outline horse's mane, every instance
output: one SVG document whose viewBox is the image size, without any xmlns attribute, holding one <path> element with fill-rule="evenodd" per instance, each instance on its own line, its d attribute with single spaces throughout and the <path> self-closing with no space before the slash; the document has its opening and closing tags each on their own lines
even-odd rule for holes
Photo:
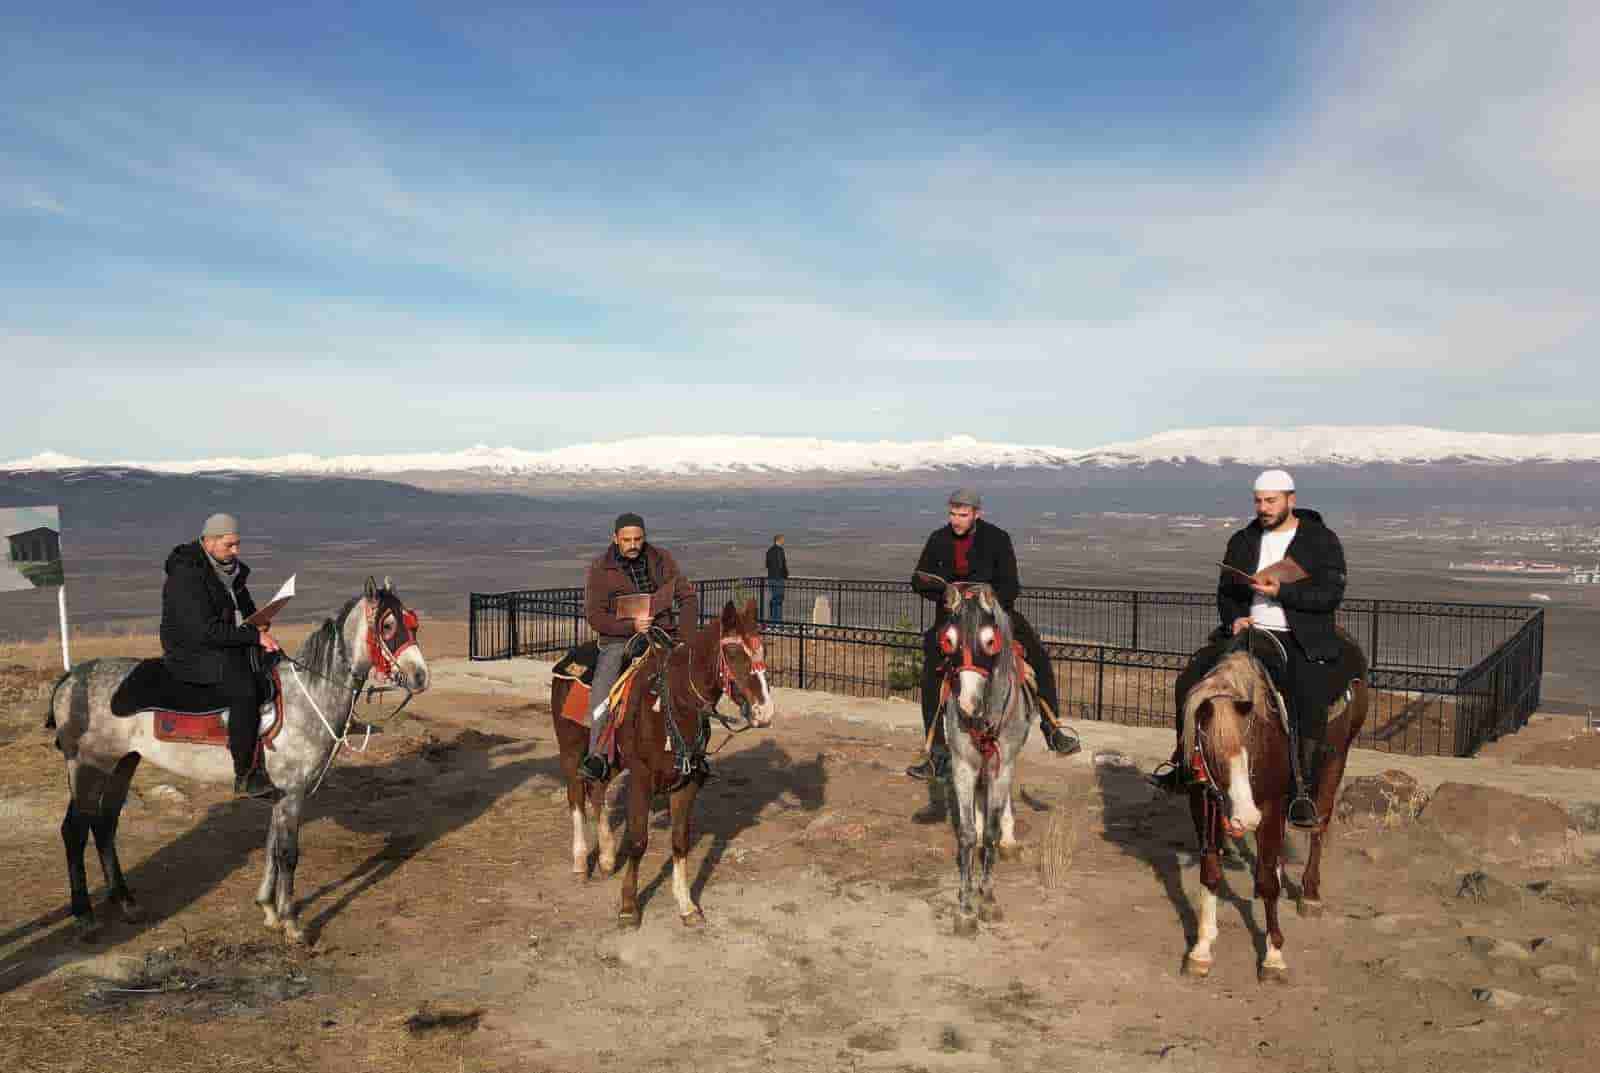
<svg viewBox="0 0 1600 1073">
<path fill-rule="evenodd" d="M 992 713 L 990 722 L 998 722 L 1023 695 L 1017 662 L 1013 655 L 1014 631 L 1010 615 L 989 586 L 981 585 L 971 590 L 957 606 L 963 636 L 975 637 L 985 618 L 991 619 L 1000 638 L 1000 652 L 992 666 L 985 700 L 986 714 Z"/>
<path fill-rule="evenodd" d="M 1228 712 L 1227 716 L 1212 719 L 1210 729 L 1211 739 L 1219 754 L 1227 755 L 1244 746 L 1244 724 L 1237 714 L 1237 705 L 1247 703 L 1264 711 L 1270 710 L 1269 687 L 1263 668 L 1247 650 L 1236 649 L 1223 656 L 1216 666 L 1188 691 L 1183 706 L 1184 756 L 1192 755 L 1200 710 L 1206 702 L 1222 699 L 1233 703 L 1213 708 L 1214 713 Z"/>
<path fill-rule="evenodd" d="M 349 662 L 343 648 L 341 625 L 361 598 L 355 597 L 349 600 L 333 616 L 326 619 L 302 644 L 296 656 L 298 662 L 313 673 L 332 677 L 341 666 Z"/>
</svg>

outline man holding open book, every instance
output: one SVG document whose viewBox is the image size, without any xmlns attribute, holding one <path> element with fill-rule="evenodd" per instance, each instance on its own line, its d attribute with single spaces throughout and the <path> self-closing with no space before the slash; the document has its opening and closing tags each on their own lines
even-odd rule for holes
<svg viewBox="0 0 1600 1073">
<path fill-rule="evenodd" d="M 231 514 L 217 513 L 205 520 L 199 540 L 175 547 L 166 560 L 160 632 L 166 671 L 196 691 L 207 691 L 213 703 L 229 709 L 228 736 L 235 769 L 235 794 L 261 797 L 274 791 L 263 767 L 256 763 L 260 716 L 257 649 L 269 654 L 280 650 L 267 625 L 246 621 L 258 611 L 246 584 L 251 569 L 239 559 L 239 523 Z"/>
<path fill-rule="evenodd" d="M 1222 562 L 1217 597 L 1220 625 L 1214 645 L 1197 656 L 1184 675 L 1196 680 L 1214 665 L 1231 639 L 1251 627 L 1269 632 L 1280 641 L 1286 658 L 1285 681 L 1295 719 L 1301 757 L 1300 769 L 1306 785 L 1315 786 L 1326 734 L 1328 706 L 1346 684 L 1338 670 L 1344 646 L 1335 629 L 1335 617 L 1346 588 L 1346 566 L 1342 544 L 1317 511 L 1296 507 L 1295 484 L 1289 473 L 1277 468 L 1260 474 L 1254 485 L 1255 520 L 1232 535 Z M 1301 787 L 1289 817 L 1296 826 L 1315 826 L 1316 815 L 1305 816 L 1306 795 Z M 1185 758 L 1175 751 L 1170 770 L 1156 778 L 1163 788 L 1178 789 L 1182 780 L 1179 768 Z"/>
<path fill-rule="evenodd" d="M 585 777 L 597 780 L 606 778 L 610 764 L 598 747 L 610 717 L 607 698 L 629 661 L 643 651 L 646 643 L 641 637 L 654 625 L 673 635 L 680 624 L 689 631 L 698 627 L 698 599 L 693 584 L 682 574 L 670 553 L 647 542 L 643 518 L 631 512 L 616 517 L 611 545 L 587 569 L 584 602 L 585 619 L 598 636 L 598 655 L 590 692 L 594 703 L 589 752 L 579 767 Z"/>
</svg>

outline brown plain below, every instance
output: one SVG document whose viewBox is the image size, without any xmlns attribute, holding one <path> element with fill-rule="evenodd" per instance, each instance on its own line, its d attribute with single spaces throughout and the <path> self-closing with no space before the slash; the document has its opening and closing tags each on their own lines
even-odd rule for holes
<svg viewBox="0 0 1600 1073">
<path fill-rule="evenodd" d="M 1504 899 L 1463 899 L 1461 878 L 1482 866 L 1422 822 L 1336 827 L 1325 872 L 1326 916 L 1286 920 L 1291 986 L 1264 990 L 1257 984 L 1248 873 L 1237 856 L 1228 866 L 1217 966 L 1204 986 L 1177 975 L 1193 913 L 1192 828 L 1179 804 L 1151 793 L 1134 770 L 1030 755 L 1022 765 L 1016 809 L 1031 845 L 1023 861 L 1000 864 L 996 888 L 1008 918 L 971 943 L 949 937 L 955 872 L 949 825 L 910 822 L 929 802 L 926 788 L 899 774 L 918 744 L 905 732 L 806 718 L 738 737 L 719 755 L 691 859 L 710 926 L 696 933 L 677 924 L 658 841 L 642 869 L 648 896 L 639 933 L 615 930 L 609 881 L 576 882 L 567 872 L 571 835 L 542 698 L 499 699 L 442 689 L 424 695 L 363 754 L 344 758 L 313 806 L 303 839 L 304 912 L 317 945 L 290 950 L 263 932 L 250 900 L 259 872 L 265 809 L 142 767 L 120 832 L 125 865 L 154 918 L 147 926 L 114 926 L 103 946 L 81 949 L 66 935 L 60 839 L 61 763 L 41 728 L 38 678 L 16 678 L 0 720 L 16 737 L 0 746 L 0 858 L 7 862 L 8 896 L 0 910 L 0 1050 L 8 1070 L 528 1070 L 1099 1069 L 1484 1071 L 1592 1069 L 1600 907 L 1539 893 L 1586 883 L 1593 865 L 1488 867 Z M 424 623 L 430 653 L 461 654 L 465 627 Z M 1066 873 L 1039 868 L 1039 838 L 1071 843 Z M 52 668 L 13 648 L 0 661 L 50 680 Z M 117 654 L 153 639 L 118 638 L 79 654 Z M 1519 995 L 1520 1002 L 1487 1003 L 1473 992 Z M 1464 934 L 1504 940 L 1468 948 Z"/>
</svg>

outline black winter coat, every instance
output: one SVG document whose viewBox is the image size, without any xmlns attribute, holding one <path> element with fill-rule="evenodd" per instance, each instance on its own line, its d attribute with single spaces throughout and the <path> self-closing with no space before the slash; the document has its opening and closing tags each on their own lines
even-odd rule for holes
<svg viewBox="0 0 1600 1073">
<path fill-rule="evenodd" d="M 781 546 L 774 544 L 766 551 L 765 564 L 768 579 L 787 579 L 789 575 L 785 551 Z"/>
<path fill-rule="evenodd" d="M 166 561 L 160 633 L 166 668 L 176 679 L 197 684 L 215 684 L 222 681 L 226 649 L 247 649 L 260 644 L 257 627 L 235 625 L 235 605 L 198 540 L 175 547 Z M 257 608 L 245 585 L 250 569 L 241 562 L 231 585 L 238 601 L 238 611 L 248 618 Z"/>
<path fill-rule="evenodd" d="M 1310 658 L 1319 662 L 1338 658 L 1343 650 L 1335 632 L 1335 613 L 1341 604 L 1347 582 L 1345 556 L 1339 539 L 1315 510 L 1297 508 L 1294 512 L 1299 524 L 1285 554 L 1307 571 L 1309 578 L 1281 586 L 1278 597 L 1293 635 Z M 1249 616 L 1255 590 L 1241 580 L 1224 573 L 1219 583 L 1216 602 L 1224 630 L 1236 619 Z M 1258 564 L 1263 530 L 1256 520 L 1231 537 L 1223 560 L 1227 565 L 1252 574 Z"/>
<path fill-rule="evenodd" d="M 916 567 L 917 571 L 938 576 L 948 581 L 982 582 L 990 585 L 1005 608 L 1010 611 L 1020 592 L 1017 563 L 1011 539 L 1006 531 L 981 519 L 976 520 L 973 542 L 968 557 L 968 574 L 963 577 L 955 577 L 954 532 L 948 524 L 935 531 L 929 536 Z M 943 599 L 943 590 L 939 585 L 912 577 L 912 587 L 926 599 L 937 602 Z"/>
</svg>

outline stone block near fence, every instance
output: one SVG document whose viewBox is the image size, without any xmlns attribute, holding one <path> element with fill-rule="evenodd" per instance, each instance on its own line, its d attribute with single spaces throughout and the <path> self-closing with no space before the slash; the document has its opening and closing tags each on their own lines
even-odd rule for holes
<svg viewBox="0 0 1600 1073">
<path fill-rule="evenodd" d="M 827 595 L 820 595 L 816 597 L 813 609 L 811 621 L 813 625 L 829 626 L 833 624 L 831 605 Z"/>
</svg>

